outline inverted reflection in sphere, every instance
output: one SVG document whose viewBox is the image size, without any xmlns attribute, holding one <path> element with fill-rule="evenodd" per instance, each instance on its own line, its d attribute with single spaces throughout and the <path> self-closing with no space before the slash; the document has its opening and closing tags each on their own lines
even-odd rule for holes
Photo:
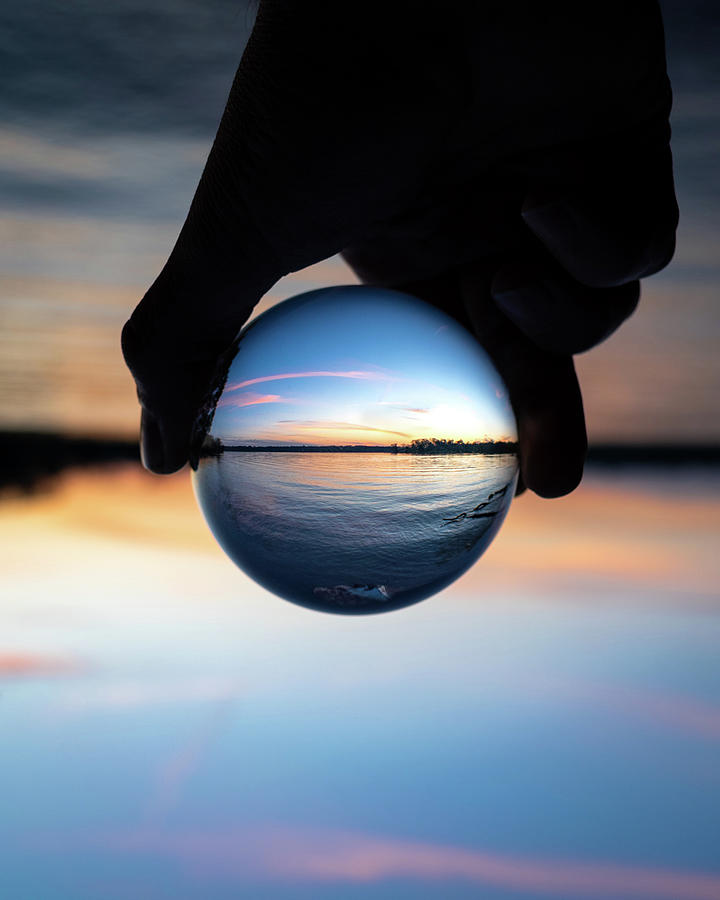
<svg viewBox="0 0 720 900">
<path fill-rule="evenodd" d="M 476 561 L 497 533 L 511 502 L 517 478 L 516 427 L 504 384 L 477 341 L 450 317 L 420 300 L 386 289 L 342 286 L 310 292 L 276 305 L 248 326 L 220 369 L 213 389 L 198 417 L 193 464 L 195 491 L 208 524 L 224 550 L 244 571 L 267 589 L 299 605 L 330 612 L 367 613 L 396 609 L 424 599 L 451 583 Z"/>
</svg>

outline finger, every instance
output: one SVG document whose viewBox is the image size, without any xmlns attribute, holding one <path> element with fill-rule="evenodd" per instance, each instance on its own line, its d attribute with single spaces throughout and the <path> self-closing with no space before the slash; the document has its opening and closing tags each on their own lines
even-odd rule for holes
<svg viewBox="0 0 720 900">
<path fill-rule="evenodd" d="M 146 468 L 158 474 L 168 474 L 182 467 L 187 460 L 195 416 L 213 376 L 218 359 L 233 341 L 257 301 L 278 277 L 270 264 L 260 265 L 258 254 L 255 259 L 239 266 L 241 282 L 213 274 L 212 265 L 208 273 L 183 269 L 179 263 L 169 264 L 148 291 L 123 328 L 121 339 L 124 358 L 136 381 L 138 397 L 142 408 L 140 436 L 141 458 Z"/>
<path fill-rule="evenodd" d="M 570 178 L 571 184 L 545 186 L 530 192 L 524 202 L 522 213 L 525 223 L 551 254 L 576 281 L 594 288 L 606 288 L 626 284 L 658 271 L 668 264 L 674 253 L 678 213 L 674 189 L 667 123 L 619 135 L 610 143 L 577 151 L 582 164 Z"/>
<path fill-rule="evenodd" d="M 357 4 L 357 18 L 329 3 L 291 4 L 267 0 L 260 5 L 257 21 L 240 65 L 218 132 L 186 221 L 167 264 L 125 327 L 122 340 L 124 355 L 136 381 L 142 408 L 142 457 L 152 472 L 174 472 L 187 458 L 194 413 L 209 384 L 218 356 L 230 345 L 258 299 L 282 275 L 333 254 L 352 241 L 353 234 L 402 203 L 402 197 L 412 192 L 431 150 L 431 139 L 422 140 L 430 107 L 451 117 L 450 104 L 431 103 L 431 97 L 457 94 L 443 90 L 449 69 L 440 59 L 430 66 L 424 34 L 414 34 L 398 51 L 399 20 L 386 30 L 376 27 L 384 8 L 379 2 Z M 353 110 L 353 115 L 337 116 L 343 103 Z M 410 28 L 422 31 L 421 21 Z"/>
<path fill-rule="evenodd" d="M 495 276 L 491 285 L 492 297 L 503 314 L 527 337 L 539 347 L 552 353 L 571 355 L 582 352 L 600 343 L 616 330 L 635 310 L 640 294 L 638 281 L 610 288 L 592 288 L 578 282 L 563 271 L 558 265 L 544 264 L 535 259 L 522 263 L 505 265 Z"/>
<path fill-rule="evenodd" d="M 466 268 L 461 277 L 460 288 L 462 299 L 477 336 L 492 358 L 506 382 L 517 421 L 522 479 L 526 487 L 543 497 L 558 497 L 571 492 L 581 481 L 587 447 L 587 440 L 582 399 L 571 355 L 552 353 L 537 346 L 500 312 L 490 296 L 488 268 L 475 266 Z"/>
<path fill-rule="evenodd" d="M 490 296 L 490 285 L 495 265 L 487 264 L 471 266 L 429 279 L 397 285 L 397 289 L 413 294 L 442 309 L 474 332 L 492 359 L 506 384 L 517 421 L 522 485 L 527 488 L 544 497 L 557 497 L 571 492 L 581 481 L 587 446 L 582 400 L 571 357 L 547 352 L 538 347 L 500 312 Z"/>
</svg>

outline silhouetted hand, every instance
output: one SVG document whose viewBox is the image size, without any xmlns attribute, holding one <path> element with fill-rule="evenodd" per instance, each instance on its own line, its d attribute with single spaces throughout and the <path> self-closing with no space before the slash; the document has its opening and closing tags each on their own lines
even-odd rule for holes
<svg viewBox="0 0 720 900">
<path fill-rule="evenodd" d="M 141 446 L 145 465 L 154 472 L 171 473 L 187 461 L 193 418 L 219 356 L 231 343 L 257 301 L 279 277 L 341 251 L 363 281 L 405 289 L 440 306 L 473 328 L 507 382 L 518 422 L 524 484 L 545 497 L 567 493 L 580 482 L 586 447 L 584 415 L 571 355 L 602 341 L 636 308 L 640 279 L 662 268 L 672 257 L 677 216 L 672 180 L 668 119 L 670 100 L 660 16 L 656 2 L 578 4 L 457 0 L 440 4 L 404 0 L 261 0 L 255 26 L 241 61 L 221 124 L 184 226 L 167 263 L 123 330 L 123 353 L 136 380 L 142 408 Z"/>
</svg>

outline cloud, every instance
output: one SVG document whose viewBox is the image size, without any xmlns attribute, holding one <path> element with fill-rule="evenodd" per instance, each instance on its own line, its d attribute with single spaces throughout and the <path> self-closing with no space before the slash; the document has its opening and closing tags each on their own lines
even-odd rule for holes
<svg viewBox="0 0 720 900">
<path fill-rule="evenodd" d="M 155 829 L 97 834 L 91 840 L 114 852 L 168 857 L 206 875 L 246 880 L 249 874 L 273 880 L 319 883 L 371 884 L 392 879 L 444 882 L 463 882 L 503 890 L 528 891 L 554 898 L 592 897 L 596 900 L 716 900 L 720 895 L 720 875 L 658 867 L 517 855 L 479 848 L 463 847 L 350 832 L 299 827 L 240 828 L 221 831 L 163 831 Z"/>
<path fill-rule="evenodd" d="M 386 406 L 399 411 L 420 414 L 426 414 L 430 412 L 429 408 L 408 407 L 398 403 L 390 401 L 380 401 L 376 404 L 379 406 Z"/>
<path fill-rule="evenodd" d="M 77 146 L 50 141 L 25 132 L 7 129 L 1 129 L 0 134 L 0 165 L 7 171 L 22 175 L 68 176 L 90 180 L 110 174 L 111 168 L 103 163 L 102 155 L 94 148 L 88 151 Z"/>
<path fill-rule="evenodd" d="M 117 680 L 85 683 L 64 694 L 59 703 L 60 711 L 85 712 L 115 710 L 128 710 L 149 707 L 227 700 L 242 696 L 241 688 L 236 680 L 220 677 L 203 677 L 198 678 L 160 682 L 138 679 Z"/>
<path fill-rule="evenodd" d="M 653 725 L 714 740 L 720 740 L 720 706 L 692 697 L 678 694 L 650 692 L 625 685 L 612 685 L 538 676 L 533 679 L 533 689 L 561 699 L 580 702 L 585 709 L 590 702 L 596 709 L 602 709 L 628 717 L 636 724 L 640 720 Z"/>
<path fill-rule="evenodd" d="M 343 371 L 317 370 L 311 371 L 276 374 L 258 377 L 226 386 L 225 391 L 229 392 L 239 390 L 253 385 L 272 381 L 303 378 L 322 377 L 344 378 L 358 380 L 381 381 L 397 380 L 386 372 L 355 370 Z"/>
<path fill-rule="evenodd" d="M 217 740 L 229 721 L 235 697 L 222 695 L 218 700 L 208 720 L 189 737 L 191 738 L 163 760 L 157 772 L 153 786 L 150 792 L 145 817 L 148 824 L 157 824 L 180 803 L 185 787 L 192 777 L 201 767 L 211 747 Z"/>
<path fill-rule="evenodd" d="M 57 136 L 43 136 L 35 132 L 2 127 L 0 131 L 0 165 L 5 172 L 12 172 L 15 176 L 55 178 L 69 177 L 86 181 L 95 181 L 113 176 L 118 177 L 118 166 L 123 160 L 127 163 L 131 153 L 141 156 L 146 163 L 151 165 L 155 159 L 166 168 L 170 152 L 177 160 L 178 154 L 178 142 L 155 136 L 133 137 L 131 141 L 100 139 L 86 139 L 81 143 L 60 140 Z M 200 140 L 183 142 L 182 155 L 178 163 L 201 164 L 206 155 L 206 149 Z"/>
<path fill-rule="evenodd" d="M 282 396 L 273 394 L 261 394 L 249 391 L 237 397 L 222 397 L 218 403 L 218 407 L 243 407 L 261 404 L 265 404 L 283 402 L 288 402 Z"/>
<path fill-rule="evenodd" d="M 71 661 L 62 659 L 18 652 L 0 652 L 0 678 L 37 675 L 65 674 L 77 670 L 77 665 Z"/>
<path fill-rule="evenodd" d="M 301 429 L 317 429 L 325 431 L 328 430 L 374 432 L 409 438 L 410 435 L 402 432 L 360 424 L 345 422 L 318 420 L 280 420 L 278 424 L 289 424 Z"/>
</svg>

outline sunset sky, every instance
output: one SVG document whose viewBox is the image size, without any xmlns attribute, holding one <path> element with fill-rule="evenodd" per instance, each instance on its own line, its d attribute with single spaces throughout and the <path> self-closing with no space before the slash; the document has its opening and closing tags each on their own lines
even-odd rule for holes
<svg viewBox="0 0 720 900">
<path fill-rule="evenodd" d="M 42 2 L 31 8 L 12 0 L 2 23 L 16 52 L 9 61 L 0 104 L 0 189 L 4 200 L 0 223 L 0 426 L 134 438 L 139 418 L 134 387 L 122 361 L 118 339 L 122 324 L 160 269 L 178 233 L 204 163 L 252 17 L 246 4 L 204 3 L 202 11 L 157 2 L 147 10 L 167 38 L 162 55 L 146 52 L 147 34 L 120 5 L 94 15 Z M 643 297 L 635 315 L 609 341 L 577 358 L 591 441 L 698 442 L 720 440 L 717 400 L 720 389 L 720 309 L 717 299 L 720 288 L 720 189 L 716 149 L 720 140 L 717 29 L 710 7 L 674 0 L 665 6 L 669 69 L 673 82 L 673 155 L 681 217 L 676 257 L 666 271 L 643 282 Z M 348 267 L 335 257 L 280 281 L 261 302 L 260 309 L 307 289 L 356 281 Z M 289 382 L 257 384 L 257 393 L 286 395 Z M 258 375 L 323 368 L 326 364 L 287 368 L 284 361 Z M 398 368 L 392 356 L 377 363 L 392 372 Z M 328 380 L 313 380 L 316 393 L 330 387 Z M 25 53 L 22 41 L 27 33 L 37 42 Z M 47 54 L 36 50 L 52 34 Z M 402 401 L 406 406 L 428 407 L 428 402 Z M 407 431 L 407 421 L 390 430 Z"/>
<path fill-rule="evenodd" d="M 291 309 L 270 311 L 249 332 L 231 369 L 210 432 L 225 441 L 384 445 L 432 437 L 469 441 L 486 438 L 516 440 L 515 424 L 504 385 L 475 341 L 460 328 L 431 308 L 399 297 L 390 305 L 387 294 L 354 287 L 348 294 L 353 299 L 344 303 L 336 291 Z"/>
</svg>

